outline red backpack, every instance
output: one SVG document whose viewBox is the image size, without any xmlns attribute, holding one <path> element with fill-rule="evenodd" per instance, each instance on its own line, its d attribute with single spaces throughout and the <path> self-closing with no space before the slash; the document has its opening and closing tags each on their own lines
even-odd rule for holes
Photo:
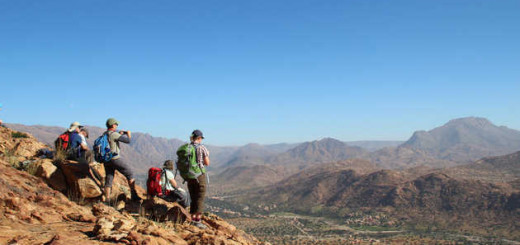
<svg viewBox="0 0 520 245">
<path fill-rule="evenodd" d="M 70 137 L 70 133 L 68 132 L 66 132 L 62 134 L 56 139 L 55 144 L 56 150 L 67 150 Z"/>
<path fill-rule="evenodd" d="M 162 187 L 160 184 L 160 180 L 162 173 L 162 169 L 155 167 L 151 167 L 148 172 L 147 187 L 147 194 L 150 196 L 163 196 Z"/>
</svg>

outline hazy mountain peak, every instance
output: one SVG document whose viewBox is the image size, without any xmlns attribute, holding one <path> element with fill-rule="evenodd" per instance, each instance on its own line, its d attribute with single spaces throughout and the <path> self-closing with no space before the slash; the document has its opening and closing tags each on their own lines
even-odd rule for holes
<svg viewBox="0 0 520 245">
<path fill-rule="evenodd" d="M 459 161 L 475 160 L 484 156 L 501 155 L 510 153 L 520 149 L 520 131 L 513 130 L 506 127 L 499 127 L 493 124 L 487 118 L 473 117 L 467 117 L 452 120 L 444 125 L 429 131 L 416 131 L 410 139 L 401 146 L 425 151 L 440 159 Z"/>
<path fill-rule="evenodd" d="M 317 141 L 317 142 L 324 143 L 334 142 L 335 143 L 343 143 L 343 142 L 333 138 L 329 137 L 326 137 L 322 139 Z"/>
<path fill-rule="evenodd" d="M 457 126 L 462 125 L 475 127 L 479 128 L 492 127 L 496 127 L 492 122 L 485 118 L 479 117 L 463 117 L 465 118 L 460 118 L 451 120 L 446 124 L 443 126 Z"/>
</svg>

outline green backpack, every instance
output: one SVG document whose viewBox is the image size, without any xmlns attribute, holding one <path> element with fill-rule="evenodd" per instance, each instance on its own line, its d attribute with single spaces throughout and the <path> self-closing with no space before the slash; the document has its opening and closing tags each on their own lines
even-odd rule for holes
<svg viewBox="0 0 520 245">
<path fill-rule="evenodd" d="M 190 179 L 195 179 L 206 172 L 206 170 L 201 164 L 197 163 L 196 154 L 196 145 L 190 144 L 184 144 L 178 148 L 177 153 L 178 158 L 176 164 L 178 170 L 182 178 L 186 181 Z"/>
</svg>

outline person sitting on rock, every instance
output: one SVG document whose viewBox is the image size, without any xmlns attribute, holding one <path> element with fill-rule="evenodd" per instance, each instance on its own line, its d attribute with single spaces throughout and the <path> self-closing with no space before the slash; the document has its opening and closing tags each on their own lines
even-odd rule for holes
<svg viewBox="0 0 520 245">
<path fill-rule="evenodd" d="M 132 201 L 139 201 L 142 199 L 137 195 L 135 184 L 135 180 L 133 176 L 133 172 L 130 167 L 121 159 L 121 151 L 119 145 L 120 141 L 124 143 L 129 144 L 131 140 L 131 131 L 122 131 L 117 132 L 119 122 L 113 118 L 109 118 L 106 122 L 108 138 L 109 145 L 112 152 L 114 156 L 109 162 L 104 163 L 106 173 L 105 196 L 105 200 L 108 201 L 110 197 L 111 189 L 115 171 L 116 170 L 125 176 L 131 189 L 131 197 Z"/>
<path fill-rule="evenodd" d="M 82 161 L 86 161 L 88 163 L 92 162 L 92 151 L 89 150 L 88 144 L 86 140 L 89 136 L 89 132 L 88 131 L 85 127 L 81 127 L 78 134 L 72 134 L 70 142 L 71 146 L 70 145 L 69 158 L 72 160 Z"/>
<path fill-rule="evenodd" d="M 165 194 L 162 198 L 167 201 L 174 202 L 178 203 L 185 208 L 189 205 L 188 195 L 187 195 L 186 191 L 181 188 L 179 188 L 177 183 L 175 179 L 174 168 L 174 162 L 171 160 L 166 160 L 163 166 L 163 171 L 160 180 L 160 184 L 163 188 Z"/>
<path fill-rule="evenodd" d="M 70 127 L 55 140 L 55 146 L 57 153 L 61 154 L 62 152 L 67 158 L 68 156 L 66 155 L 70 155 L 68 151 L 69 151 L 70 147 L 70 141 L 78 134 L 80 129 L 83 127 L 80 123 L 76 121 L 70 124 Z"/>
</svg>

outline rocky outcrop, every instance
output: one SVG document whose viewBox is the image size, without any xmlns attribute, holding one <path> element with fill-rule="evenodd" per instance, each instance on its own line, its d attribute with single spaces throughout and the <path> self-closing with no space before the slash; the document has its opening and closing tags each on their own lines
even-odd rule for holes
<svg viewBox="0 0 520 245">
<path fill-rule="evenodd" d="M 140 207 L 140 213 L 146 217 L 151 220 L 155 220 L 161 222 L 170 221 L 176 223 L 183 223 L 187 221 L 191 221 L 191 218 L 189 212 L 179 204 L 174 202 L 169 202 L 159 198 L 153 198 L 144 201 Z"/>
<path fill-rule="evenodd" d="M 66 193 L 68 188 L 67 183 L 63 174 L 62 170 L 55 165 L 51 159 L 41 159 L 33 163 L 36 169 L 35 176 L 42 178 L 50 187 L 61 192 Z"/>
<path fill-rule="evenodd" d="M 40 159 L 30 156 L 29 152 L 36 154 L 41 145 L 29 136 L 21 141 L 17 138 L 12 138 L 12 131 L 0 127 L 0 244 L 111 244 L 115 242 L 121 244 L 261 244 L 257 239 L 244 233 L 216 216 L 205 217 L 204 223 L 209 227 L 203 231 L 188 224 L 189 216 L 186 211 L 176 204 L 150 200 L 146 207 L 140 203 L 129 203 L 122 212 L 99 202 L 89 204 L 92 208 L 80 205 L 80 201 L 68 192 L 61 192 L 52 188 L 61 189 L 66 181 L 62 179 L 61 184 L 54 176 L 61 176 L 60 168 L 49 159 Z M 97 196 L 89 191 L 82 182 L 85 178 L 85 166 L 67 160 L 60 166 L 70 183 L 78 183 L 77 189 L 80 194 Z M 116 174 L 113 187 L 115 195 L 127 197 L 123 187 L 127 186 L 126 180 L 122 175 Z M 12 162 L 28 161 L 30 172 L 16 169 Z M 145 197 L 143 188 L 138 188 L 138 194 Z M 31 147 L 24 146 L 25 139 Z M 159 218 L 151 220 L 150 217 Z"/>
<path fill-rule="evenodd" d="M 89 175 L 89 165 L 85 163 L 73 161 L 66 160 L 59 163 L 59 165 L 63 172 L 66 178 L 71 194 L 75 195 L 81 198 L 93 198 L 100 197 L 103 193 L 100 187 Z"/>
</svg>

